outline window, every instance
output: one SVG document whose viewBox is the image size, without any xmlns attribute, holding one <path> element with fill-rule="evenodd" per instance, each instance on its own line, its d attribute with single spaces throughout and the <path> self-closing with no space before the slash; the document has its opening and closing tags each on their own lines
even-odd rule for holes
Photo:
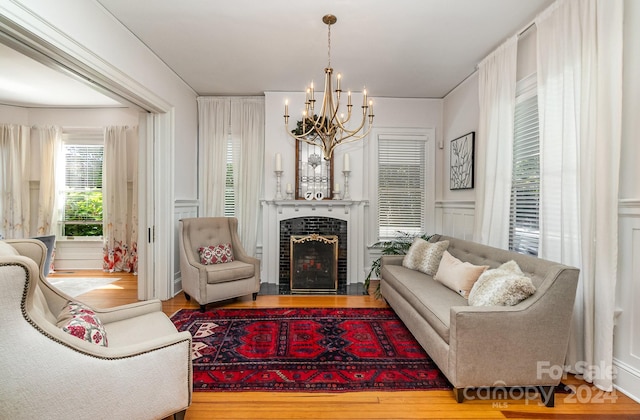
<svg viewBox="0 0 640 420">
<path fill-rule="evenodd" d="M 64 205 L 62 213 L 61 229 L 62 236 L 102 236 L 103 231 L 102 220 L 103 210 L 102 199 L 102 169 L 104 146 L 88 139 L 84 136 L 71 136 L 65 135 L 63 148 L 64 158 L 64 180 L 62 192 Z"/>
<path fill-rule="evenodd" d="M 227 217 L 235 217 L 235 203 L 236 199 L 235 194 L 235 183 L 233 155 L 234 155 L 234 142 L 232 137 L 229 133 L 227 140 L 227 148 L 226 171 L 225 185 L 224 208 L 224 215 Z"/>
<path fill-rule="evenodd" d="M 378 136 L 378 215 L 379 239 L 385 239 L 395 237 L 400 232 L 412 234 L 422 234 L 425 230 L 426 186 L 426 140 L 417 136 L 406 138 L 400 138 L 392 136 Z"/>
<path fill-rule="evenodd" d="M 539 125 L 535 74 L 518 82 L 515 113 L 513 155 L 512 184 L 511 192 L 509 246 L 512 251 L 538 256 L 539 231 L 540 163 L 539 136 Z"/>
</svg>

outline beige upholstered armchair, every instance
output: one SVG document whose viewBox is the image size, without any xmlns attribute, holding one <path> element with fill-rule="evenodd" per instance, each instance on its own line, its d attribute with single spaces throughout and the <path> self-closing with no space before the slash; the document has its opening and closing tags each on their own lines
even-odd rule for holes
<svg viewBox="0 0 640 420">
<path fill-rule="evenodd" d="M 203 312 L 206 304 L 246 295 L 253 294 L 253 300 L 256 300 L 260 287 L 260 261 L 247 255 L 239 239 L 237 232 L 238 220 L 233 217 L 202 217 L 180 219 L 179 226 L 180 266 L 183 290 L 188 300 L 192 297 L 200 304 L 200 308 Z"/>
<path fill-rule="evenodd" d="M 40 267 L 45 263 L 47 251 L 42 242 L 30 239 L 0 241 L 0 362 L 0 417 L 9 419 L 81 419 L 92 418 L 161 419 L 173 415 L 182 419 L 191 401 L 192 386 L 191 335 L 187 332 L 178 332 L 170 320 L 162 311 L 160 301 L 146 301 L 103 310 L 90 308 L 57 290 L 42 277 Z"/>
</svg>

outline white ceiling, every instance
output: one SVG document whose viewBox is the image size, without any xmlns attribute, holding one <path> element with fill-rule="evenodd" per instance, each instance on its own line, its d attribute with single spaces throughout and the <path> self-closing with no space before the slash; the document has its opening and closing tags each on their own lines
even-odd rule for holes
<svg viewBox="0 0 640 420">
<path fill-rule="evenodd" d="M 318 1 L 298 0 L 181 0 L 97 0 L 155 53 L 200 95 L 259 95 L 267 91 L 300 91 L 311 81 L 321 90 L 324 69 L 327 65 L 327 28 L 321 17 L 329 13 L 336 15 L 338 20 L 331 28 L 331 63 L 336 73 L 342 73 L 342 88 L 359 91 L 365 86 L 372 97 L 403 97 L 442 98 L 475 70 L 476 64 L 508 38 L 528 24 L 554 0 L 325 0 Z M 0 49 L 3 65 L 0 69 L 0 84 L 19 75 L 31 77 L 17 82 L 39 91 L 28 103 L 36 102 L 48 92 L 70 101 L 72 88 L 65 88 L 63 95 L 52 91 L 61 81 L 36 87 L 35 78 L 19 59 L 11 57 L 11 63 L 21 64 L 23 68 L 12 71 L 4 65 L 7 52 Z M 7 100 L 8 90 L 0 85 L 0 103 L 18 102 L 17 93 Z M 84 97 L 78 103 L 93 101 Z"/>
<path fill-rule="evenodd" d="M 0 43 L 0 45 L 0 104 L 28 107 L 105 107 L 122 106 L 120 103 L 100 93 L 86 84 L 60 71 L 53 69 L 18 52 Z"/>
</svg>

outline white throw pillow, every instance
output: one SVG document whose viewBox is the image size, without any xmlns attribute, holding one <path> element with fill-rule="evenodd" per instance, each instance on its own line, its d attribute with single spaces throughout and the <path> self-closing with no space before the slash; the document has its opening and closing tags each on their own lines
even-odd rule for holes
<svg viewBox="0 0 640 420">
<path fill-rule="evenodd" d="M 515 261 L 510 261 L 495 269 L 485 271 L 478 279 L 470 291 L 468 302 L 470 306 L 513 306 L 532 295 L 536 290 L 530 278 L 525 276 Z"/>
<path fill-rule="evenodd" d="M 481 274 L 487 270 L 490 266 L 477 266 L 467 262 L 463 262 L 451 255 L 448 251 L 444 251 L 443 255 L 436 273 L 433 278 L 467 299 L 473 286 Z"/>
<path fill-rule="evenodd" d="M 417 236 L 414 240 L 403 260 L 402 265 L 407 268 L 420 271 L 431 276 L 435 275 L 444 251 L 449 247 L 449 241 L 442 241 L 434 243 L 431 243 Z"/>
</svg>

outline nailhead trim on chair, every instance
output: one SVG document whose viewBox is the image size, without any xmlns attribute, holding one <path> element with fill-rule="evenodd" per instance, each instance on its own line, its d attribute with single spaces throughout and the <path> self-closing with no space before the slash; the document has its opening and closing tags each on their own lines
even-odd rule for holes
<svg viewBox="0 0 640 420">
<path fill-rule="evenodd" d="M 141 352 L 125 356 L 112 357 L 102 356 L 98 356 L 76 348 L 54 337 L 45 331 L 31 319 L 26 310 L 26 299 L 29 287 L 32 280 L 27 266 L 21 263 L 15 262 L 13 263 L 0 263 L 0 267 L 5 266 L 15 266 L 23 268 L 25 270 L 26 280 L 21 301 L 21 312 L 26 321 L 35 329 L 43 335 L 53 341 L 77 352 L 97 359 L 106 360 L 119 360 L 126 359 L 140 355 L 154 352 L 155 351 L 173 346 L 189 340 L 182 340 L 178 342 L 154 349 L 150 351 Z M 192 357 L 189 351 L 188 358 Z"/>
</svg>

